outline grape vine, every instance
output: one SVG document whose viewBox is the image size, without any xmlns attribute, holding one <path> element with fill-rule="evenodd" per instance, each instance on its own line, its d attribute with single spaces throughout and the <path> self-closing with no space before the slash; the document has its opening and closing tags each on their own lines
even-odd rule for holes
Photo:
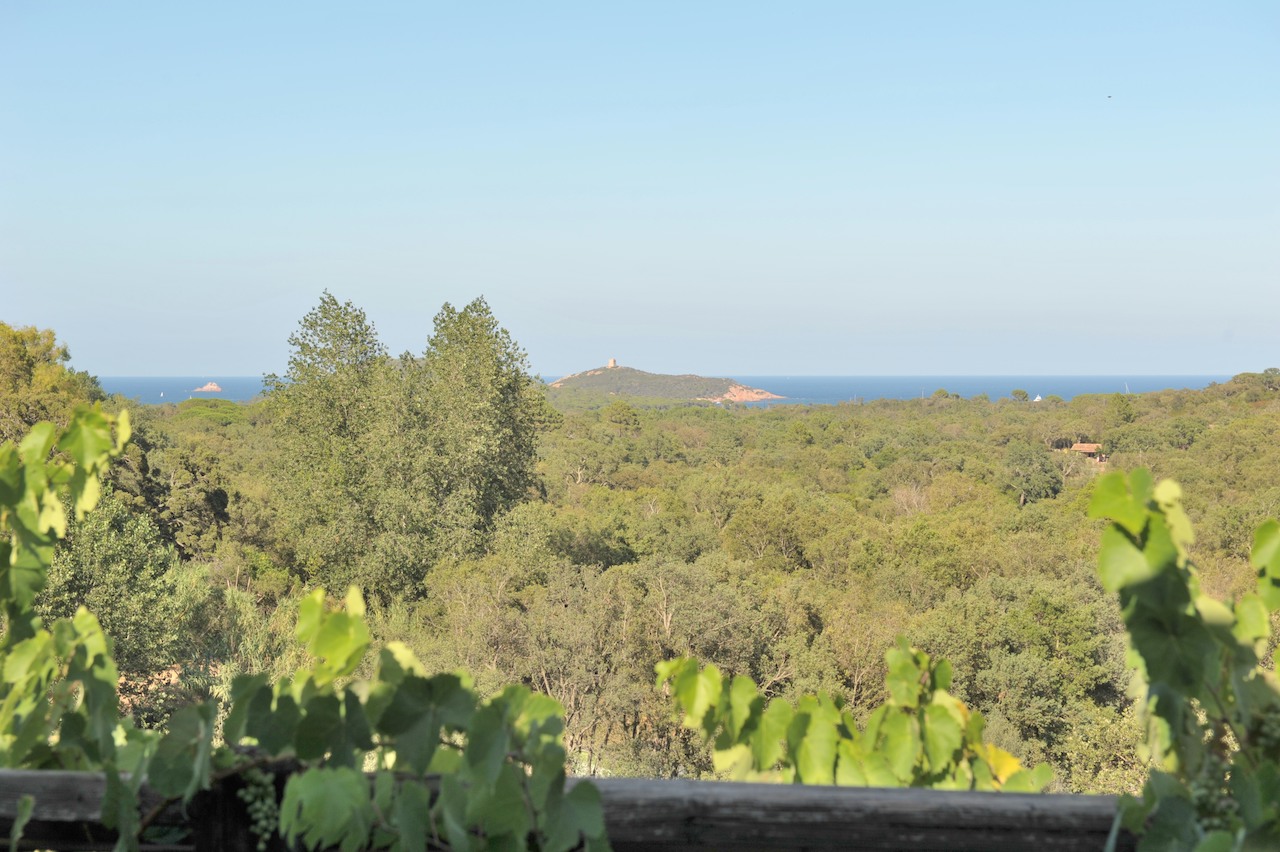
<svg viewBox="0 0 1280 852">
<path fill-rule="evenodd" d="M 753 682 L 743 675 L 727 681 L 713 664 L 701 668 L 696 660 L 681 658 L 657 664 L 657 687 L 668 685 L 688 727 L 699 730 L 712 745 L 714 768 L 733 779 L 850 786 L 917 787 L 1033 792 L 1041 790 L 1052 780 L 1047 763 L 1026 770 L 1012 754 L 982 740 L 984 718 L 950 694 L 951 668 L 946 660 L 935 661 L 900 638 L 897 645 L 886 653 L 888 700 L 872 712 L 862 730 L 839 698 L 824 694 L 803 696 L 795 707 L 780 697 L 766 703 Z"/>
<path fill-rule="evenodd" d="M 1280 607 L 1280 524 L 1270 520 L 1257 530 L 1250 559 L 1257 573 L 1256 590 L 1233 602 L 1218 600 L 1201 593 L 1198 573 L 1188 554 L 1194 538 L 1177 483 L 1154 483 L 1149 473 L 1141 469 L 1126 476 L 1116 472 L 1099 478 L 1090 508 L 1091 516 L 1112 519 L 1102 536 L 1098 573 L 1103 587 L 1118 594 L 1130 645 L 1129 659 L 1139 676 L 1137 696 L 1147 721 L 1146 756 L 1154 765 L 1141 797 L 1125 800 L 1117 823 L 1142 836 L 1140 849 L 1207 851 L 1280 848 L 1280 686 L 1270 665 L 1263 666 L 1273 615 Z"/>
<path fill-rule="evenodd" d="M 215 779 L 240 778 L 240 797 L 260 850 L 278 838 L 302 848 L 421 850 L 537 849 L 541 852 L 608 849 L 599 794 L 589 782 L 566 789 L 563 710 L 555 700 L 515 685 L 484 701 L 463 674 L 428 675 L 406 646 L 393 642 L 380 650 L 371 680 L 352 679 L 371 645 L 361 594 L 349 589 L 342 609 L 331 609 L 321 589 L 301 600 L 295 634 L 313 663 L 276 683 L 263 674 L 235 678 L 221 743 L 215 745 L 217 706 L 212 700 L 176 711 L 163 734 L 134 728 L 119 715 L 111 645 L 94 616 L 83 609 L 46 627 L 31 608 L 67 522 L 61 495 L 68 494 L 78 517 L 93 507 L 100 493 L 99 477 L 130 437 L 127 412 L 113 418 L 95 407 L 78 409 L 63 431 L 40 423 L 17 445 L 0 445 L 0 592 L 7 628 L 0 642 L 0 767 L 98 769 L 108 780 L 101 821 L 119 832 L 118 850 L 134 849 L 156 810 L 140 820 L 137 797 L 143 783 L 173 801 L 188 802 Z M 278 801 L 274 779 L 263 762 L 296 761 Z"/>
</svg>

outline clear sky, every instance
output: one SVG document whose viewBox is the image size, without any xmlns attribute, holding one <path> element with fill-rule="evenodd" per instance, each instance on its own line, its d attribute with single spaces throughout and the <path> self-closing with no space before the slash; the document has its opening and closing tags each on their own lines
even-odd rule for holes
<svg viewBox="0 0 1280 852">
<path fill-rule="evenodd" d="M 100 375 L 254 374 L 284 369 L 288 336 L 325 288 L 365 308 L 392 352 L 422 350 L 438 307 L 483 295 L 544 376 L 619 362 L 651 371 L 715 374 L 1231 373 L 1280 365 L 1280 2 L 1250 2 L 650 2 L 644 3 L 132 2 L 5 0 L 0 5 L 0 320 L 55 329 L 81 368 Z"/>
</svg>

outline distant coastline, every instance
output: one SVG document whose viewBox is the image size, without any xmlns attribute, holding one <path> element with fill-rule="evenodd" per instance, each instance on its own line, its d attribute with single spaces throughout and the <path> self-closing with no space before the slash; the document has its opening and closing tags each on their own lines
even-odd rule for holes
<svg viewBox="0 0 1280 852">
<path fill-rule="evenodd" d="M 991 400 L 1010 397 L 1014 390 L 1026 390 L 1030 399 L 1058 397 L 1064 400 L 1086 394 L 1144 393 L 1172 389 L 1198 390 L 1230 380 L 1230 375 L 1040 375 L 924 375 L 902 376 L 730 376 L 733 380 L 781 394 L 787 399 L 755 405 L 826 404 L 883 399 L 901 400 L 928 397 L 940 389 L 967 399 L 985 394 Z"/>
<path fill-rule="evenodd" d="M 1229 380 L 1231 375 L 1005 376 L 761 376 L 734 375 L 727 377 L 745 386 L 767 390 L 786 399 L 748 403 L 754 405 L 823 404 L 881 399 L 906 399 L 926 397 L 941 389 L 968 399 L 983 393 L 993 400 L 1008 397 L 1014 389 L 1026 390 L 1031 398 L 1057 396 L 1065 400 L 1084 394 L 1126 393 L 1142 393 L 1170 389 L 1200 389 Z M 171 377 L 121 376 L 99 376 L 103 390 L 148 404 L 178 403 L 188 399 L 223 399 L 238 402 L 250 401 L 264 392 L 262 376 L 202 376 Z M 222 389 L 216 392 L 192 390 L 211 382 Z"/>
<path fill-rule="evenodd" d="M 222 399 L 237 402 L 249 401 L 263 393 L 263 380 L 261 376 L 203 376 L 98 376 L 99 383 L 108 394 L 117 394 L 144 404 L 178 403 L 190 399 Z"/>
</svg>

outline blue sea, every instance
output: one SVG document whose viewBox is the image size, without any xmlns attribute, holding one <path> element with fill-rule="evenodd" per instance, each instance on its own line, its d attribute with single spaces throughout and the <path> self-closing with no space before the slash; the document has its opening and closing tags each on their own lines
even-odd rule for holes
<svg viewBox="0 0 1280 852">
<path fill-rule="evenodd" d="M 262 376 L 235 376 L 123 377 L 101 376 L 97 379 L 107 394 L 118 394 L 145 404 L 176 403 L 195 398 L 205 399 L 212 398 L 239 402 L 251 400 L 262 393 L 263 381 Z M 200 391 L 210 382 L 220 387 L 221 391 Z"/>
<path fill-rule="evenodd" d="M 1114 376 L 731 376 L 735 381 L 781 395 L 786 399 L 761 404 L 828 404 L 879 399 L 908 399 L 931 395 L 940 388 L 967 398 L 983 393 L 993 400 L 1009 396 L 1013 389 L 1025 389 L 1031 398 L 1055 395 L 1067 399 L 1083 394 L 1138 393 L 1168 389 L 1200 389 L 1230 379 L 1225 375 L 1118 375 Z M 119 394 L 146 404 L 175 403 L 194 398 L 213 398 L 247 402 L 262 393 L 261 376 L 103 377 L 98 380 L 108 394 Z M 222 389 L 216 392 L 197 391 L 211 381 Z"/>
<path fill-rule="evenodd" d="M 748 386 L 766 390 L 787 398 L 758 404 L 824 404 L 881 399 L 910 399 L 930 396 L 939 388 L 968 399 L 984 393 L 992 400 L 1009 396 L 1014 389 L 1026 390 L 1030 398 L 1056 396 L 1068 400 L 1075 396 L 1087 394 L 1140 393 L 1169 389 L 1203 389 L 1214 383 L 1226 381 L 1232 377 L 1223 375 L 1043 376 L 928 376 L 731 376 L 734 380 Z"/>
</svg>

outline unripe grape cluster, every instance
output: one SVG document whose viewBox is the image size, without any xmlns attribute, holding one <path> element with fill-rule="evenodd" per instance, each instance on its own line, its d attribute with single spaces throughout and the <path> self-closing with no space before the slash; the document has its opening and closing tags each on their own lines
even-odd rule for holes
<svg viewBox="0 0 1280 852">
<path fill-rule="evenodd" d="M 245 784 L 235 794 L 244 803 L 251 819 L 250 830 L 258 839 L 257 852 L 266 852 L 271 838 L 277 831 L 279 824 L 279 808 L 273 775 L 256 766 L 249 766 L 240 774 Z"/>
<path fill-rule="evenodd" d="M 1189 783 L 1191 799 L 1201 826 L 1207 832 L 1220 830 L 1233 832 L 1240 826 L 1239 807 L 1228 786 L 1229 764 L 1224 758 L 1214 753 L 1209 753 L 1201 770 Z"/>
</svg>

